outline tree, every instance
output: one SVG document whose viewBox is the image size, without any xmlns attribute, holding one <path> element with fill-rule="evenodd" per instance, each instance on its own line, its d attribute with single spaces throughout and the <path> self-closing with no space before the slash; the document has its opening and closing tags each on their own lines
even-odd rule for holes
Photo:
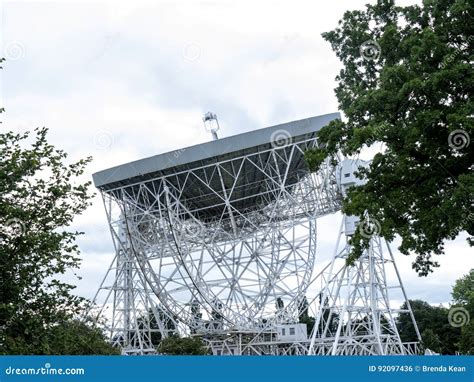
<svg viewBox="0 0 474 382">
<path fill-rule="evenodd" d="M 142 330 L 147 327 L 151 330 L 150 336 L 152 344 L 155 348 L 159 345 L 162 340 L 162 334 L 155 314 L 150 307 L 146 314 L 140 315 L 137 320 L 138 327 Z M 157 305 L 156 310 L 158 314 L 158 318 L 161 322 L 163 324 L 164 328 L 168 334 L 176 333 L 177 329 L 174 321 L 167 316 L 164 312 L 162 307 L 158 306 Z"/>
<path fill-rule="evenodd" d="M 474 355 L 474 269 L 471 269 L 470 272 L 456 281 L 452 291 L 453 305 L 450 310 L 451 316 L 451 320 L 454 325 L 459 326 L 461 330 L 461 335 L 457 345 L 459 353 Z"/>
<path fill-rule="evenodd" d="M 306 296 L 304 296 L 298 305 L 299 317 L 299 323 L 303 323 L 306 324 L 307 328 L 307 335 L 309 336 L 311 333 L 315 324 L 315 318 L 309 315 L 309 304 Z"/>
<path fill-rule="evenodd" d="M 219 321 L 223 321 L 222 310 L 223 306 L 221 302 L 217 299 L 214 299 L 213 304 L 213 308 L 211 312 L 211 318 L 212 320 L 217 322 Z"/>
<path fill-rule="evenodd" d="M 442 351 L 441 342 L 438 335 L 434 333 L 432 329 L 425 329 L 422 334 L 422 343 L 425 349 L 428 349 L 437 353 L 441 353 Z"/>
<path fill-rule="evenodd" d="M 284 303 L 281 297 L 278 297 L 276 300 L 275 307 L 276 305 L 277 310 L 280 310 L 284 308 Z"/>
<path fill-rule="evenodd" d="M 469 273 L 457 280 L 456 281 L 453 287 L 452 295 L 453 301 L 456 304 L 466 305 L 473 304 L 474 306 L 474 269 L 470 269 Z"/>
<path fill-rule="evenodd" d="M 191 303 L 191 310 L 192 320 L 194 324 L 197 324 L 202 321 L 202 315 L 200 306 L 199 302 L 195 299 L 193 299 Z M 197 329 L 193 326 L 190 327 L 191 334 L 195 334 Z"/>
<path fill-rule="evenodd" d="M 97 329 L 76 321 L 82 315 L 86 304 L 85 300 L 72 294 L 74 286 L 60 280 L 59 276 L 69 270 L 78 268 L 80 262 L 79 249 L 75 241 L 80 232 L 71 231 L 67 229 L 75 216 L 81 213 L 89 206 L 91 195 L 89 191 L 90 182 L 80 183 L 78 179 L 91 159 L 87 158 L 71 164 L 64 164 L 68 154 L 47 143 L 47 128 L 37 128 L 31 143 L 29 133 L 17 134 L 10 132 L 0 132 L 0 328 L 0 354 L 59 354 L 65 351 L 76 354 L 104 352 L 107 346 Z M 85 342 L 89 343 L 88 348 L 80 348 Z M 95 349 L 90 347 L 98 345 Z"/>
<path fill-rule="evenodd" d="M 327 296 L 323 302 L 322 299 L 323 295 L 321 293 L 319 296 L 319 301 L 322 306 L 322 310 L 321 319 L 319 325 L 317 329 L 322 334 L 325 330 L 327 335 L 335 334 L 339 325 L 339 314 L 332 310 L 329 303 L 329 299 Z M 310 328 L 313 329 L 315 321 Z"/>
<path fill-rule="evenodd" d="M 48 334 L 47 348 L 45 354 L 86 355 L 90 354 L 97 355 L 119 355 L 120 351 L 112 346 L 106 339 L 103 332 L 94 324 L 88 323 L 83 320 L 78 320 L 72 319 L 52 327 Z"/>
<path fill-rule="evenodd" d="M 425 301 L 417 300 L 410 300 L 410 304 L 418 327 L 422 337 L 422 344 L 430 349 L 443 354 L 454 354 L 457 350 L 457 343 L 460 337 L 460 329 L 451 325 L 448 318 L 449 313 L 449 309 L 443 307 L 432 306 Z M 417 342 L 418 340 L 410 315 L 404 312 L 399 314 L 397 321 L 397 326 L 402 342 Z M 406 310 L 406 302 L 401 306 L 401 310 Z"/>
<path fill-rule="evenodd" d="M 459 351 L 462 354 L 474 354 L 474 325 L 471 318 L 474 317 L 474 295 L 473 291 L 474 281 L 474 270 L 471 268 L 470 272 L 456 281 L 452 291 L 453 301 L 450 308 L 432 306 L 426 302 L 420 300 L 410 301 L 411 306 L 422 338 L 422 343 L 425 348 L 444 354 L 454 354 Z M 397 318 L 397 327 L 401 338 L 403 342 L 413 342 L 417 341 L 416 333 L 409 313 L 401 313 Z M 406 310 L 406 304 L 402 304 L 401 310 Z"/>
<path fill-rule="evenodd" d="M 47 129 L 36 129 L 36 138 L 29 149 L 22 147 L 30 134 L 16 134 L 9 132 L 0 134 L 0 150 L 1 154 L 0 171 L 0 289 L 0 322 L 5 328 L 7 351 L 9 346 L 16 348 L 12 341 L 24 341 L 24 353 L 35 353 L 43 350 L 41 340 L 43 331 L 79 312 L 83 300 L 71 294 L 73 286 L 58 280 L 57 275 L 62 274 L 69 268 L 77 268 L 79 263 L 78 248 L 74 241 L 79 233 L 67 231 L 63 228 L 70 224 L 75 215 L 83 211 L 89 204 L 88 184 L 73 185 L 73 179 L 82 174 L 88 159 L 67 166 L 62 163 L 66 156 L 63 151 L 57 150 L 46 142 Z"/>
<path fill-rule="evenodd" d="M 303 296 L 300 300 L 298 306 L 298 310 L 300 319 L 307 319 L 309 316 L 309 304 L 306 296 Z"/>
<path fill-rule="evenodd" d="M 162 340 L 158 348 L 159 354 L 170 355 L 204 355 L 208 353 L 207 350 L 202 341 L 199 337 L 185 337 L 171 336 Z"/>
<path fill-rule="evenodd" d="M 61 322 L 42 331 L 41 347 L 37 349 L 32 349 L 27 353 L 31 354 L 58 355 L 117 355 L 121 352 L 112 346 L 106 339 L 103 332 L 95 325 L 88 324 L 84 320 L 74 319 L 69 319 Z M 26 343 L 24 336 L 19 336 L 14 339 L 14 342 L 10 336 L 8 344 L 8 353 L 13 354 L 26 354 L 25 349 L 29 348 L 30 344 Z"/>
<path fill-rule="evenodd" d="M 474 151 L 468 146 L 474 134 L 474 96 L 474 72 L 472 68 L 474 23 L 468 21 L 474 18 L 472 2 L 461 0 L 424 0 L 422 6 L 397 7 L 392 0 L 381 0 L 362 11 L 346 12 L 336 29 L 323 34 L 344 66 L 336 78 L 338 84 L 335 93 L 346 120 L 332 122 L 318 132 L 319 148 L 307 152 L 305 156 L 311 170 L 317 170 L 326 159 L 334 159 L 338 153 L 354 157 L 367 147 L 383 148 L 374 157 L 368 169 L 358 172 L 368 180 L 365 185 L 352 188 L 343 202 L 343 210 L 346 214 L 359 216 L 361 220 L 368 216 L 380 224 L 380 235 L 391 241 L 397 234 L 403 239 L 399 248 L 404 255 L 417 254 L 413 267 L 420 275 L 426 275 L 438 265 L 432 255 L 442 254 L 445 240 L 454 239 L 461 231 L 467 231 L 469 244 L 474 245 L 474 171 Z M 370 243 L 358 229 L 350 241 L 353 246 L 348 262 L 352 263 Z"/>
<path fill-rule="evenodd" d="M 458 349 L 461 354 L 472 355 L 474 355 L 474 325 L 472 321 L 469 322 L 469 323 L 462 327 L 461 332 L 461 336 L 458 343 Z"/>
<path fill-rule="evenodd" d="M 222 330 L 223 326 L 224 317 L 222 314 L 223 305 L 217 298 L 213 300 L 213 307 L 211 313 L 211 320 L 208 324 L 213 328 L 215 329 Z"/>
</svg>

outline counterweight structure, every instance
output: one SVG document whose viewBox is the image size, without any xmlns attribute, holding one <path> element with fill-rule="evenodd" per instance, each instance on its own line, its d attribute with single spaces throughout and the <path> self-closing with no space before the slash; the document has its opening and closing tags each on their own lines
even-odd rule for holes
<svg viewBox="0 0 474 382">
<path fill-rule="evenodd" d="M 94 174 L 94 181 L 102 195 L 117 254 L 99 290 L 96 300 L 111 312 L 109 331 L 112 339 L 126 354 L 145 354 L 154 351 L 153 339 L 166 337 L 172 332 L 200 336 L 213 354 L 397 354 L 409 352 L 399 339 L 394 322 L 395 312 L 388 306 L 361 311 L 357 318 L 337 306 L 343 288 L 329 289 L 330 285 L 337 283 L 367 260 L 361 258 L 349 271 L 313 275 L 316 258 L 316 221 L 320 217 L 340 210 L 344 188 L 341 184 L 341 163 L 326 162 L 317 173 L 309 173 L 304 157 L 305 150 L 317 146 L 316 132 L 340 115 L 328 114 L 228 137 L 119 166 Z M 328 352 L 328 343 L 335 344 L 337 349 L 361 334 L 367 339 L 378 332 L 385 334 L 385 327 L 390 327 L 392 337 L 399 340 L 393 345 Z M 303 308 L 309 284 L 323 283 L 318 294 L 331 304 L 330 308 L 314 299 L 317 324 L 311 337 L 307 336 L 306 325 L 301 323 L 301 313 L 311 308 Z M 352 324 L 341 324 L 335 333 L 318 331 L 324 322 L 328 309 L 338 314 L 342 323 L 346 316 L 371 323 L 364 326 L 366 332 L 347 330 Z M 372 289 L 386 291 L 386 281 L 380 277 L 382 259 L 363 266 L 363 274 L 373 279 Z M 359 297 L 372 305 L 385 303 L 387 295 L 381 292 L 381 298 Z M 334 259 L 330 268 L 335 271 L 336 266 Z"/>
<path fill-rule="evenodd" d="M 384 253 L 382 240 L 378 235 L 380 227 L 377 221 L 371 221 L 368 215 L 362 223 L 355 216 L 343 216 L 331 263 L 325 272 L 325 282 L 319 293 L 320 301 L 308 351 L 308 354 L 330 355 L 359 355 L 414 354 L 418 352 L 417 343 L 403 343 L 398 332 L 395 319 L 397 314 L 405 313 L 411 316 L 418 339 L 421 338 L 392 253 L 387 242 Z M 369 166 L 366 161 L 345 159 L 341 162 L 336 171 L 341 192 L 344 197 L 350 187 L 365 184 L 364 180 L 356 176 L 357 170 Z M 369 240 L 369 246 L 352 266 L 346 262 L 351 250 L 350 239 L 357 229 L 361 235 Z M 407 309 L 394 309 L 390 296 L 397 296 L 405 303 Z M 387 273 L 392 273 L 391 282 L 387 278 Z"/>
</svg>

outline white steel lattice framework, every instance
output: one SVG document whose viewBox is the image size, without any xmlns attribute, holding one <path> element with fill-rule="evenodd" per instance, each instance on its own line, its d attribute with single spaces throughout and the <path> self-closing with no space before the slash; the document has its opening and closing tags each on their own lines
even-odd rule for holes
<svg viewBox="0 0 474 382">
<path fill-rule="evenodd" d="M 357 217 L 344 215 L 336 242 L 334 254 L 331 263 L 323 272 L 325 281 L 319 294 L 320 299 L 308 354 L 355 355 L 415 354 L 417 350 L 417 343 L 403 344 L 396 326 L 396 313 L 410 313 L 419 341 L 421 338 L 392 253 L 387 242 L 386 246 L 390 256 L 385 255 L 382 246 L 382 240 L 378 235 L 380 228 L 378 221 L 371 221 L 368 216 L 361 223 Z M 365 180 L 359 178 L 355 175 L 360 168 L 367 167 L 369 163 L 359 160 L 345 160 L 341 161 L 336 171 L 341 194 L 345 195 L 351 186 L 364 184 Z M 346 261 L 351 251 L 350 239 L 357 229 L 369 241 L 369 245 L 353 265 L 348 265 Z M 407 309 L 394 309 L 391 305 L 389 291 L 398 292 Z M 387 275 L 390 270 L 393 274 L 392 283 L 390 286 Z"/>
<path fill-rule="evenodd" d="M 340 237 L 344 242 L 341 249 L 339 239 L 334 256 L 325 279 L 329 280 L 320 293 L 321 298 L 314 328 L 308 350 L 309 354 L 322 355 L 365 355 L 414 354 L 418 352 L 417 343 L 403 343 L 396 328 L 395 315 L 401 313 L 409 313 L 414 323 L 414 318 L 403 288 L 390 247 L 387 245 L 389 256 L 385 256 L 382 246 L 382 240 L 376 236 L 370 238 L 370 246 L 352 266 L 346 265 L 346 260 L 350 250 L 350 245 L 346 242 L 348 238 L 342 224 Z M 389 292 L 399 288 L 405 297 L 405 301 L 408 305 L 407 309 L 394 309 L 391 305 Z M 389 286 L 386 275 L 389 267 L 396 272 L 397 282 Z M 415 322 L 414 326 L 419 338 L 418 329 Z"/>
<path fill-rule="evenodd" d="M 316 218 L 341 210 L 340 166 L 328 162 L 316 173 L 309 173 L 304 160 L 304 151 L 317 145 L 316 131 L 338 115 L 332 114 L 268 128 L 219 140 L 117 167 L 94 175 L 95 184 L 101 191 L 117 254 L 113 264 L 98 292 L 111 298 L 112 324 L 109 328 L 112 340 L 127 353 L 143 354 L 154 351 L 152 341 L 153 331 L 164 337 L 174 330 L 202 336 L 215 354 L 337 354 L 326 350 L 328 343 L 340 343 L 348 349 L 347 337 L 356 342 L 362 323 L 351 333 L 342 323 L 336 333 L 315 331 L 312 337 L 282 340 L 280 328 L 297 322 L 308 286 L 316 280 L 326 280 L 320 294 L 332 304 L 331 309 L 344 318 L 349 310 L 338 311 L 340 296 L 328 287 L 347 278 L 352 271 L 342 271 L 345 276 L 312 275 L 316 256 Z M 359 273 L 378 277 L 383 270 L 384 259 L 363 268 Z M 382 310 L 371 310 L 352 317 L 373 317 L 382 322 Z M 364 342 L 377 330 L 385 330 L 377 325 L 365 325 Z M 375 354 L 403 353 L 388 345 L 371 352 Z M 327 314 L 325 306 L 319 308 L 318 327 L 322 327 Z M 350 351 L 344 350 L 338 353 L 372 353 L 353 346 Z M 387 305 L 389 323 L 393 325 L 393 313 Z M 385 290 L 384 280 L 378 280 L 381 290 Z M 386 295 L 372 303 L 384 303 Z"/>
<path fill-rule="evenodd" d="M 165 338 L 169 335 L 178 332 L 179 323 L 160 306 L 146 281 L 126 239 L 125 229 L 123 225 L 118 230 L 117 235 L 112 234 L 116 249 L 116 254 L 93 300 L 96 301 L 100 293 L 103 303 L 97 315 L 107 314 L 109 319 L 106 326 L 112 344 L 120 348 L 127 354 L 152 354 L 156 352 L 153 344 L 155 337 Z M 111 312 L 106 312 L 106 308 L 110 308 Z"/>
</svg>

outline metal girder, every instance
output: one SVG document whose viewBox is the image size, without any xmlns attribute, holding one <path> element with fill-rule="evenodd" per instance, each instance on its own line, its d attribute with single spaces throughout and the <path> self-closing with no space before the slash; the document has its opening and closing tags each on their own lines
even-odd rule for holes
<svg viewBox="0 0 474 382">
<path fill-rule="evenodd" d="M 319 305 L 308 351 L 308 355 L 381 355 L 408 354 L 413 349 L 403 343 L 399 335 L 395 320 L 397 314 L 400 310 L 392 308 L 390 295 L 397 291 L 407 306 L 420 341 L 422 341 L 408 301 L 391 250 L 388 257 L 384 254 L 381 237 L 375 236 L 370 237 L 369 248 L 351 265 L 346 264 L 346 260 L 351 248 L 349 242 L 350 236 L 344 231 L 346 216 L 344 216 L 334 254 L 330 265 L 326 270 L 326 282 L 319 294 Z M 388 285 L 387 274 L 390 270 L 392 274 L 392 285 Z M 339 248 L 342 239 L 342 250 Z"/>
<path fill-rule="evenodd" d="M 206 166 L 207 172 L 200 168 L 188 169 L 182 183 L 171 182 L 165 177 L 144 182 L 138 187 L 116 189 L 103 193 L 112 231 L 116 233 L 123 226 L 126 236 L 125 244 L 133 254 L 147 283 L 165 308 L 193 330 L 204 330 L 214 316 L 219 317 L 221 329 L 252 328 L 263 321 L 296 320 L 295 316 L 274 315 L 277 298 L 285 305 L 291 304 L 304 294 L 314 266 L 316 246 L 316 218 L 339 209 L 339 199 L 334 197 L 337 192 L 335 179 L 330 179 L 329 167 L 318 174 L 310 174 L 307 170 L 291 176 L 299 181 L 289 184 L 287 180 L 295 156 L 301 157 L 305 149 L 317 143 L 315 139 L 280 145 L 276 145 L 270 149 Z M 198 183 L 211 194 L 220 198 L 226 208 L 212 220 L 200 220 L 200 209 L 189 209 L 190 204 L 183 191 L 192 184 Z M 244 162 L 253 167 L 252 174 L 260 179 L 259 193 L 251 197 L 261 199 L 260 204 L 247 212 L 234 207 L 233 193 L 235 188 L 249 174 L 242 172 Z M 204 174 L 220 176 L 226 171 L 227 183 L 220 182 L 217 190 L 211 177 L 200 177 Z M 202 316 L 198 321 L 191 310 L 197 304 L 202 311 Z M 232 174 L 225 168 L 235 168 Z M 118 215 L 113 216 L 114 209 Z"/>
<path fill-rule="evenodd" d="M 340 210 L 343 196 L 355 176 L 346 174 L 349 168 L 358 168 L 341 161 L 336 166 L 327 160 L 316 173 L 310 173 L 304 163 L 304 151 L 318 145 L 315 136 L 310 134 L 300 137 L 227 156 L 182 165 L 177 172 L 163 170 L 133 181 L 116 181 L 101 188 L 103 199 L 117 254 L 108 274 L 112 276 L 112 285 L 103 282 L 100 290 L 113 297 L 110 332 L 112 340 L 126 352 L 141 354 L 154 351 L 151 333 L 155 331 L 165 338 L 170 332 L 169 321 L 173 322 L 173 330 L 202 337 L 213 354 L 264 354 L 287 355 L 320 354 L 410 354 L 417 351 L 416 345 L 402 344 L 395 325 L 395 317 L 399 312 L 390 306 L 386 274 L 387 264 L 394 268 L 399 282 L 395 287 L 403 292 L 404 300 L 408 302 L 392 255 L 384 257 L 379 237 L 371 237 L 369 249 L 351 266 L 344 264 L 351 247 L 347 241 L 350 234 L 341 229 L 332 261 L 317 276 L 313 275 L 316 256 L 316 219 Z M 276 334 L 277 326 L 297 323 L 309 285 L 320 282 L 320 289 L 312 302 L 316 307 L 316 323 L 311 338 L 288 341 Z M 150 311 L 153 318 L 153 329 L 150 319 L 144 318 Z M 339 248 L 340 238 L 345 236 L 343 248 Z"/>
</svg>

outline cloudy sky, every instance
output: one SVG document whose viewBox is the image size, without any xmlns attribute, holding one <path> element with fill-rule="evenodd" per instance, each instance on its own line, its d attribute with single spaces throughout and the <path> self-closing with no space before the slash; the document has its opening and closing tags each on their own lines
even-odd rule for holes
<svg viewBox="0 0 474 382">
<path fill-rule="evenodd" d="M 3 127 L 19 132 L 46 125 L 50 130 L 50 141 L 70 153 L 70 159 L 75 160 L 90 155 L 95 158 L 84 178 L 90 179 L 92 173 L 122 163 L 210 140 L 210 135 L 203 129 L 201 117 L 209 109 L 218 115 L 221 126 L 220 136 L 227 136 L 293 120 L 338 111 L 337 102 L 333 93 L 334 79 L 341 66 L 327 43 L 321 37 L 321 33 L 334 28 L 345 10 L 363 7 L 367 0 L 341 0 L 329 2 L 301 1 L 145 1 L 103 2 L 31 2 L 27 1 L 1 2 L 1 51 L 7 61 L 1 74 L 1 105 L 6 108 Z M 445 255 L 438 258 L 442 266 L 427 278 L 418 278 L 411 268 L 412 259 L 395 253 L 409 297 L 423 299 L 435 304 L 448 303 L 453 282 L 474 266 L 474 260 L 463 236 L 447 244 Z M 84 262 L 78 274 L 84 278 L 79 282 L 69 276 L 78 285 L 77 292 L 86 297 L 92 297 L 113 256 L 113 247 L 101 202 L 96 196 L 94 205 L 75 222 L 75 227 L 86 233 L 80 240 Z M 332 251 L 340 216 L 329 216 L 319 222 L 319 262 L 323 265 Z"/>
</svg>

